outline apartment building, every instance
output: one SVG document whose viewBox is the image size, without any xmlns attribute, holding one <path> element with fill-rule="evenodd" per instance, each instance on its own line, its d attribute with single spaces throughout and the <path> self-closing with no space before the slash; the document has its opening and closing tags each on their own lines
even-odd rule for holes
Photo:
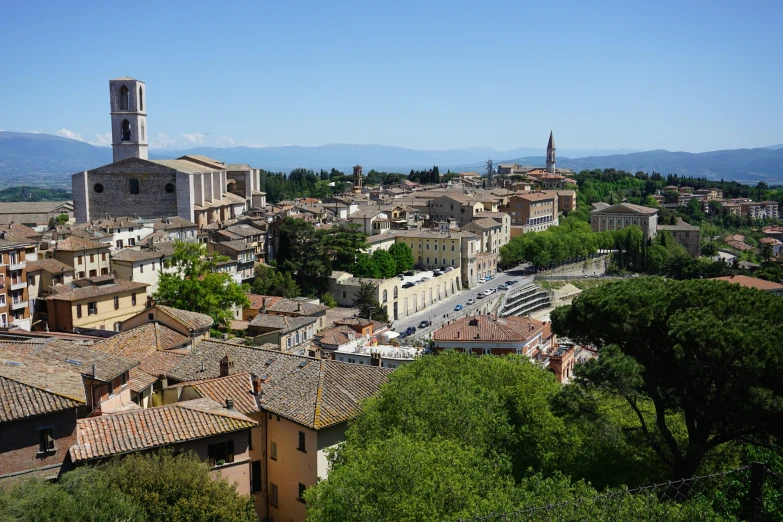
<svg viewBox="0 0 783 522">
<path fill-rule="evenodd" d="M 36 245 L 32 241 L 24 239 L 10 239 L 5 232 L 0 232 L 0 325 L 5 326 L 12 325 L 25 330 L 31 330 L 31 311 L 29 305 L 29 297 L 28 278 L 26 262 L 26 250 Z"/>
<path fill-rule="evenodd" d="M 558 197 L 556 191 L 536 192 L 515 195 L 509 198 L 509 205 L 500 209 L 507 213 L 511 216 L 511 227 L 521 227 L 523 233 L 541 231 L 558 224 Z"/>
<path fill-rule="evenodd" d="M 773 201 L 765 201 L 761 202 L 747 202 L 741 204 L 741 213 L 756 219 L 765 219 L 770 218 L 777 219 L 779 216 L 779 207 L 777 202 Z"/>
<path fill-rule="evenodd" d="M 697 226 L 689 225 L 681 220 L 675 225 L 657 225 L 658 232 L 665 231 L 670 233 L 674 240 L 681 244 L 687 251 L 690 256 L 696 258 L 700 256 L 701 241 L 700 228 Z"/>
<path fill-rule="evenodd" d="M 110 257 L 110 249 L 108 245 L 86 240 L 76 236 L 71 236 L 58 242 L 53 254 L 54 258 L 63 263 L 74 268 L 75 272 L 75 279 L 90 278 L 110 274 L 111 270 Z"/>
<path fill-rule="evenodd" d="M 467 352 L 476 355 L 499 355 L 518 354 L 536 358 L 544 341 L 545 323 L 528 317 L 511 316 L 503 318 L 498 318 L 488 315 L 479 315 L 459 319 L 441 328 L 433 333 L 434 351 L 440 351 L 451 349 Z"/>
<path fill-rule="evenodd" d="M 485 210 L 484 204 L 482 202 L 470 195 L 454 193 L 456 194 L 443 195 L 429 201 L 428 208 L 430 220 L 434 222 L 453 220 L 461 227 L 467 224 Z"/>
<path fill-rule="evenodd" d="M 488 218 L 481 218 L 473 221 L 462 227 L 463 231 L 472 233 L 480 238 L 480 252 L 489 252 L 497 254 L 502 244 L 501 234 L 503 225 L 494 219 Z"/>
<path fill-rule="evenodd" d="M 60 331 L 73 331 L 77 329 L 91 329 L 120 331 L 120 325 L 125 320 L 144 310 L 147 303 L 147 283 L 116 279 L 111 275 L 76 280 L 70 283 L 54 286 L 51 294 L 47 298 L 47 325 L 49 330 Z"/>
</svg>

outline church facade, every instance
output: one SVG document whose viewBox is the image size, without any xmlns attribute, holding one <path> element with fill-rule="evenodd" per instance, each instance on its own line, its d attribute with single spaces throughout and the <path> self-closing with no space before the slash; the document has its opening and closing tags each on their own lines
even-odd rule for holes
<svg viewBox="0 0 783 522">
<path fill-rule="evenodd" d="M 243 164 L 228 164 L 203 156 L 191 155 L 172 160 L 149 160 L 146 121 L 146 85 L 141 81 L 126 77 L 110 80 L 113 163 L 72 175 L 74 214 L 77 223 L 115 216 L 158 218 L 178 216 L 201 226 L 234 218 L 249 208 L 265 206 L 265 194 L 260 191 L 260 170 Z"/>
</svg>

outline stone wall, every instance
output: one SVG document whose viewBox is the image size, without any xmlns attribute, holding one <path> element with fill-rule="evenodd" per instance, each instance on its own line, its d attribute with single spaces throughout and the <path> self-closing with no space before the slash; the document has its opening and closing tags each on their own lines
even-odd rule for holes
<svg viewBox="0 0 783 522">
<path fill-rule="evenodd" d="M 539 275 L 548 278 L 555 276 L 591 276 L 605 274 L 609 263 L 609 255 L 600 257 L 587 259 L 587 261 L 565 265 L 544 272 Z"/>
</svg>

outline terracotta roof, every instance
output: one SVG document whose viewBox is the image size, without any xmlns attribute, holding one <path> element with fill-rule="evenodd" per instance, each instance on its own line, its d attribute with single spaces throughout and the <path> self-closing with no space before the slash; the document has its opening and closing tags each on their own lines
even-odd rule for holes
<svg viewBox="0 0 783 522">
<path fill-rule="evenodd" d="M 344 345 L 362 336 L 348 326 L 337 326 L 321 332 L 318 336 L 318 345 L 339 346 Z"/>
<path fill-rule="evenodd" d="M 174 319 L 185 327 L 190 331 L 195 331 L 210 327 L 215 323 L 211 316 L 204 314 L 174 308 L 158 304 L 154 307 Z"/>
<path fill-rule="evenodd" d="M 150 374 L 137 367 L 130 370 L 129 375 L 128 385 L 131 391 L 138 393 L 155 383 L 159 379 L 154 375 Z"/>
<path fill-rule="evenodd" d="M 146 249 L 142 250 L 138 250 L 130 248 L 126 248 L 111 256 L 113 261 L 127 261 L 132 262 L 141 261 L 166 257 L 165 253 L 162 251 L 154 251 Z"/>
<path fill-rule="evenodd" d="M 72 236 L 57 242 L 56 250 L 65 251 L 77 251 L 95 249 L 108 249 L 107 245 L 83 239 L 77 236 Z"/>
<path fill-rule="evenodd" d="M 94 344 L 92 348 L 111 354 L 139 358 L 144 357 L 159 350 L 164 350 L 185 345 L 189 342 L 189 338 L 170 328 L 158 323 L 149 323 L 117 334 Z"/>
<path fill-rule="evenodd" d="M 287 313 L 297 313 L 304 316 L 315 314 L 329 309 L 328 306 L 301 301 L 294 299 L 280 299 L 275 302 L 267 306 L 267 310 L 276 312 Z"/>
<path fill-rule="evenodd" d="M 473 225 L 483 229 L 499 228 L 503 225 L 496 220 L 491 218 L 480 218 L 474 220 L 467 225 Z"/>
<path fill-rule="evenodd" d="M 219 360 L 227 355 L 233 363 L 233 370 L 237 373 L 247 372 L 258 376 L 262 381 L 261 387 L 262 397 L 260 404 L 261 408 L 313 429 L 319 429 L 345 421 L 358 412 L 360 402 L 376 393 L 388 379 L 389 369 L 327 360 L 320 360 L 273 350 L 229 344 L 210 340 L 200 342 L 178 367 L 172 370 L 168 376 L 180 381 L 203 380 L 220 376 Z"/>
<path fill-rule="evenodd" d="M 26 355 L 0 347 L 0 423 L 74 408 L 87 404 L 82 377 L 79 372 L 68 368 L 64 363 L 51 362 L 44 358 Z"/>
<path fill-rule="evenodd" d="M 259 314 L 250 321 L 250 326 L 280 330 L 281 335 L 314 323 L 318 319 L 306 316 L 294 317 L 263 314 Z"/>
<path fill-rule="evenodd" d="M 139 369 L 151 375 L 156 376 L 166 375 L 170 371 L 182 362 L 188 353 L 184 351 L 158 351 L 143 357 L 139 365 Z"/>
<path fill-rule="evenodd" d="M 631 212 L 639 214 L 651 215 L 657 213 L 657 209 L 628 203 L 620 203 L 618 204 L 612 205 L 591 211 L 593 213 L 611 213 L 618 212 L 620 213 Z"/>
<path fill-rule="evenodd" d="M 543 331 L 544 323 L 540 321 L 527 317 L 510 316 L 505 318 L 496 318 L 486 315 L 478 315 L 457 320 L 451 324 L 443 327 L 433 333 L 433 340 L 441 341 L 480 342 L 484 341 L 503 342 L 525 342 Z"/>
<path fill-rule="evenodd" d="M 774 291 L 783 290 L 783 285 L 778 283 L 752 277 L 741 275 L 736 275 L 734 276 L 729 276 L 714 278 L 710 280 L 723 281 L 731 283 L 738 284 L 745 287 L 766 291 Z"/>
<path fill-rule="evenodd" d="M 373 321 L 369 319 L 357 317 L 346 317 L 348 318 L 341 319 L 334 321 L 334 325 L 358 326 L 365 327 L 373 324 Z"/>
<path fill-rule="evenodd" d="M 100 296 L 146 289 L 149 285 L 145 283 L 136 282 L 122 279 L 115 279 L 113 283 L 75 287 L 73 283 L 56 285 L 52 289 L 52 294 L 47 299 L 55 300 L 74 301 Z"/>
<path fill-rule="evenodd" d="M 261 411 L 253 394 L 251 377 L 250 373 L 244 372 L 223 377 L 181 383 L 171 386 L 171 388 L 190 386 L 196 390 L 201 397 L 208 398 L 220 404 L 225 404 L 225 399 L 233 399 L 235 409 L 240 412 L 246 414 L 251 414 Z"/>
<path fill-rule="evenodd" d="M 74 268 L 54 258 L 47 258 L 34 261 L 28 261 L 26 264 L 26 268 L 28 272 L 33 272 L 43 270 L 53 274 L 58 274 L 69 271 L 74 271 Z"/>
<path fill-rule="evenodd" d="M 151 449 L 256 427 L 256 422 L 237 411 L 230 410 L 210 399 L 196 399 L 158 407 L 134 410 L 77 420 L 77 443 L 69 449 L 72 462 L 78 462 Z"/>
<path fill-rule="evenodd" d="M 53 338 L 40 343 L 36 347 L 32 347 L 25 353 L 45 360 L 51 364 L 57 364 L 70 368 L 84 376 L 107 382 L 113 379 L 139 364 L 138 359 L 109 354 L 89 346 L 74 342 Z"/>
<path fill-rule="evenodd" d="M 273 303 L 284 298 L 276 296 L 267 296 L 256 294 L 246 294 L 250 304 L 249 308 L 255 309 L 259 309 L 263 306 L 264 300 L 267 300 L 267 306 L 269 306 Z"/>
</svg>

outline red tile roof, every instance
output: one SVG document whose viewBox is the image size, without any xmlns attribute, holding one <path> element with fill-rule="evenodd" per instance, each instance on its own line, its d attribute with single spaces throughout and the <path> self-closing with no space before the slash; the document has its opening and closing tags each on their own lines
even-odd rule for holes
<svg viewBox="0 0 783 522">
<path fill-rule="evenodd" d="M 171 388 L 190 386 L 194 388 L 202 397 L 211 399 L 220 404 L 225 404 L 226 399 L 233 399 L 235 409 L 240 412 L 246 414 L 252 414 L 260 411 L 256 398 L 252 393 L 252 386 L 251 375 L 246 372 L 222 377 L 181 383 L 171 386 Z"/>
<path fill-rule="evenodd" d="M 81 238 L 77 236 L 72 236 L 57 242 L 56 250 L 65 251 L 76 251 L 96 249 L 109 249 L 108 245 L 90 241 Z"/>
<path fill-rule="evenodd" d="M 210 399 L 197 399 L 159 407 L 127 411 L 78 420 L 77 425 L 77 442 L 69 450 L 72 462 L 79 462 L 152 449 L 184 442 L 247 429 L 257 426 L 256 422 L 237 411 L 230 410 Z"/>
<path fill-rule="evenodd" d="M 526 342 L 544 330 L 544 323 L 540 321 L 527 317 L 512 316 L 504 318 L 496 318 L 486 315 L 478 315 L 457 320 L 451 324 L 443 327 L 433 333 L 433 340 L 441 341 L 479 342 L 483 341 L 504 342 Z"/>
<path fill-rule="evenodd" d="M 745 287 L 766 291 L 772 291 L 783 290 L 783 285 L 778 283 L 752 277 L 741 275 L 736 275 L 734 276 L 729 276 L 714 278 L 710 280 L 723 281 L 731 283 L 738 284 Z"/>
</svg>

